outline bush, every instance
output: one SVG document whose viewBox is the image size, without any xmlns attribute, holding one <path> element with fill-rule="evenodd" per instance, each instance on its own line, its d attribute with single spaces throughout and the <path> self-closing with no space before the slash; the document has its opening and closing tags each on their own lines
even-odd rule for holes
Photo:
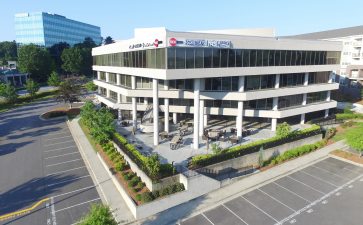
<svg viewBox="0 0 363 225">
<path fill-rule="evenodd" d="M 276 132 L 276 136 L 283 137 L 285 137 L 289 135 L 291 131 L 291 127 L 287 122 L 283 122 L 282 124 L 277 125 Z"/>
<path fill-rule="evenodd" d="M 140 181 L 139 181 L 138 186 L 141 190 L 142 189 L 145 187 L 145 183 Z"/>
<path fill-rule="evenodd" d="M 96 204 L 92 205 L 89 213 L 83 218 L 82 218 L 78 224 L 83 225 L 89 225 L 102 224 L 113 225 L 117 225 L 117 223 L 114 219 L 110 209 L 109 208 L 109 207 L 101 205 L 102 204 Z"/>
<path fill-rule="evenodd" d="M 153 196 L 151 192 L 144 192 L 142 195 L 142 201 L 145 203 L 153 201 Z"/>
<path fill-rule="evenodd" d="M 165 188 L 160 191 L 160 196 L 165 196 L 170 194 L 169 189 L 167 188 Z"/>
<path fill-rule="evenodd" d="M 158 190 L 154 191 L 152 193 L 154 199 L 156 199 L 160 197 L 160 191 Z"/>
<path fill-rule="evenodd" d="M 350 112 L 352 113 L 345 113 L 337 114 L 335 115 L 337 120 L 344 120 L 359 119 L 363 119 L 363 114 L 361 114 Z"/>
<path fill-rule="evenodd" d="M 327 140 L 331 139 L 335 134 L 336 134 L 337 130 L 335 127 L 331 127 L 333 128 L 328 128 L 330 129 L 326 130 L 324 139 L 325 138 Z"/>
<path fill-rule="evenodd" d="M 351 127 L 356 123 L 353 121 L 347 121 L 345 122 L 341 125 L 344 129 L 345 128 Z"/>
<path fill-rule="evenodd" d="M 267 139 L 257 141 L 242 145 L 235 146 L 225 150 L 220 154 L 216 155 L 212 154 L 198 155 L 193 157 L 191 161 L 191 167 L 196 168 L 209 165 L 227 160 L 249 154 L 254 153 L 259 151 L 262 146 L 265 150 L 266 149 L 278 146 L 282 144 L 288 143 L 304 138 L 310 137 L 316 135 L 321 134 L 321 130 L 320 126 L 316 125 L 312 125 L 311 127 L 306 129 L 293 132 L 291 132 L 286 136 L 277 136 Z"/>
<path fill-rule="evenodd" d="M 138 180 L 134 179 L 136 178 L 134 176 L 132 179 L 128 181 L 128 186 L 130 187 L 134 187 L 138 184 Z"/>
<path fill-rule="evenodd" d="M 131 177 L 129 173 L 125 173 L 123 176 L 123 178 L 127 181 L 131 179 Z"/>
<path fill-rule="evenodd" d="M 132 181 L 137 183 L 137 184 L 141 181 L 140 177 L 136 176 L 135 175 L 132 179 Z"/>
<path fill-rule="evenodd" d="M 137 201 L 141 201 L 142 199 L 142 198 L 141 194 L 137 194 L 135 197 Z"/>
<path fill-rule="evenodd" d="M 126 168 L 126 164 L 123 162 L 117 162 L 115 165 L 116 172 L 117 171 L 122 171 Z"/>
</svg>

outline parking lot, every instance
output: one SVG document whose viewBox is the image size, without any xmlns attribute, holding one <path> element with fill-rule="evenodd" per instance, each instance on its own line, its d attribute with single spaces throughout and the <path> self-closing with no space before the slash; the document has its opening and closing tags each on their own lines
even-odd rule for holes
<svg viewBox="0 0 363 225">
<path fill-rule="evenodd" d="M 245 194 L 239 196 L 216 207 L 181 222 L 179 225 L 230 225 L 241 224 L 252 225 L 283 224 L 297 224 L 301 225 L 306 224 L 323 225 L 362 224 L 363 216 L 361 209 L 363 202 L 363 168 L 355 165 L 332 158 L 328 158 L 279 179 Z"/>
<path fill-rule="evenodd" d="M 50 201 L 47 205 L 47 223 L 52 222 L 51 224 L 64 225 L 68 225 L 76 223 L 89 209 L 91 204 L 94 203 L 100 202 L 101 200 L 79 151 L 65 122 L 60 120 L 60 122 L 51 126 L 58 128 L 57 131 L 48 133 L 42 137 L 43 155 L 43 162 L 44 174 L 47 178 L 47 182 L 45 186 L 50 194 Z"/>
</svg>

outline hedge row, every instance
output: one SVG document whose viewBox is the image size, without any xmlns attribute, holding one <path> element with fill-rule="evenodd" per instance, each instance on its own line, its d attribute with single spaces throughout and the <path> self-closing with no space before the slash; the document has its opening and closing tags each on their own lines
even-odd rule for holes
<svg viewBox="0 0 363 225">
<path fill-rule="evenodd" d="M 286 136 L 277 136 L 267 139 L 261 140 L 244 145 L 240 145 L 223 150 L 217 154 L 210 154 L 194 156 L 191 161 L 190 167 L 194 169 L 197 168 L 217 163 L 227 160 L 239 157 L 245 155 L 257 152 L 261 149 L 261 147 L 265 149 L 275 147 L 283 144 L 292 142 L 301 139 L 317 135 L 322 133 L 320 126 L 316 125 L 312 125 L 311 127 L 306 129 L 292 132 Z"/>
<path fill-rule="evenodd" d="M 169 195 L 182 191 L 186 190 L 185 189 L 184 185 L 181 183 L 177 183 L 168 186 L 160 190 L 155 191 L 151 192 L 146 192 L 141 195 L 139 195 L 137 196 L 138 200 L 140 200 L 145 203 L 148 202 L 150 202 L 161 197 Z"/>
<path fill-rule="evenodd" d="M 264 163 L 266 165 L 274 165 L 291 159 L 296 158 L 305 154 L 309 153 L 326 145 L 327 141 L 328 140 L 323 140 L 312 144 L 304 145 L 287 151 L 280 155 L 276 156 L 276 157 L 269 160 Z"/>
<path fill-rule="evenodd" d="M 151 157 L 148 157 L 141 154 L 139 150 L 137 150 L 135 146 L 131 144 L 129 144 L 126 138 L 121 135 L 117 133 L 113 133 L 113 140 L 134 163 L 144 172 L 154 181 L 156 181 L 162 178 L 174 175 L 176 172 L 176 170 L 174 166 L 170 164 L 162 164 L 158 163 L 159 171 L 155 174 L 152 169 L 156 166 L 152 164 L 158 162 L 153 161 Z"/>
<path fill-rule="evenodd" d="M 363 114 L 351 113 L 343 113 L 339 114 L 336 114 L 336 119 L 339 120 L 357 119 L 363 119 Z"/>
</svg>

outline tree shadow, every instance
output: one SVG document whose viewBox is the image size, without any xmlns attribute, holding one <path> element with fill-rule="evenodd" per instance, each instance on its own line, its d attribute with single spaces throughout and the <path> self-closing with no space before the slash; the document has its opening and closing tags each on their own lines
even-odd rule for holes
<svg viewBox="0 0 363 225">
<path fill-rule="evenodd" d="M 15 152 L 17 149 L 22 147 L 33 142 L 34 141 L 25 141 L 27 142 L 15 143 L 1 144 L 0 147 L 0 156 L 1 156 Z"/>
<path fill-rule="evenodd" d="M 20 134 L 11 135 L 7 136 L 7 139 L 15 139 L 27 137 L 32 137 L 41 136 L 49 133 L 50 132 L 58 131 L 62 128 L 48 128 L 39 130 L 35 131 L 32 131 Z"/>
</svg>

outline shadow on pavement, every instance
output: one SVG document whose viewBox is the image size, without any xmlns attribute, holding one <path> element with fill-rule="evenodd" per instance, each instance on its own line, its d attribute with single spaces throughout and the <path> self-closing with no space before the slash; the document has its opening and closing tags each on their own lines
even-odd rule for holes
<svg viewBox="0 0 363 225">
<path fill-rule="evenodd" d="M 17 149 L 22 147 L 28 144 L 32 143 L 32 141 L 25 141 L 27 142 L 16 143 L 0 144 L 0 156 L 1 156 L 15 152 Z"/>
</svg>

